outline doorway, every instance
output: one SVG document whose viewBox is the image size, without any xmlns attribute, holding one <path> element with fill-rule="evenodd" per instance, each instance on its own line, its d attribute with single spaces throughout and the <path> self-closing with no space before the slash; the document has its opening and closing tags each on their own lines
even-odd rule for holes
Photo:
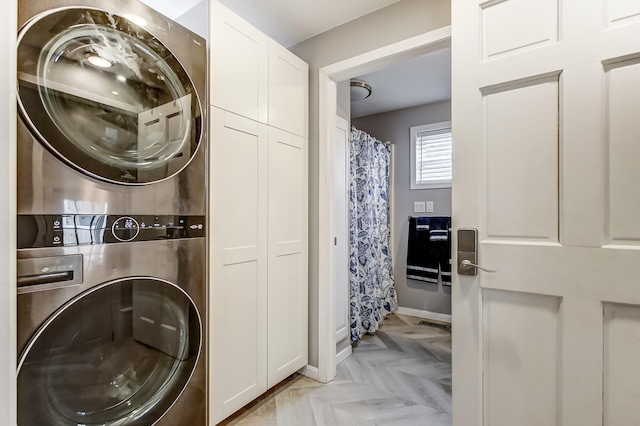
<svg viewBox="0 0 640 426">
<path fill-rule="evenodd" d="M 422 232 L 427 226 L 421 226 L 417 232 L 411 225 L 410 218 L 440 218 L 451 221 L 451 48 L 444 48 L 401 61 L 374 72 L 358 76 L 356 81 L 366 82 L 371 88 L 371 95 L 364 100 L 352 100 L 350 104 L 351 123 L 354 127 L 390 144 L 394 148 L 393 171 L 389 191 L 390 196 L 393 269 L 398 297 L 399 313 L 436 321 L 451 322 L 451 296 L 449 274 L 444 281 L 439 277 L 437 264 L 440 248 L 446 251 L 447 240 L 440 239 L 448 235 L 435 235 L 431 245 L 430 231 Z M 425 268 L 436 269 L 435 273 L 423 273 Z M 413 262 L 407 273 L 408 254 Z M 409 233 L 413 245 L 408 253 Z M 445 261 L 448 270 L 449 262 L 448 256 Z"/>
<path fill-rule="evenodd" d="M 320 261 L 320 282 L 330 282 L 333 272 L 331 256 L 333 242 L 332 231 L 332 215 L 334 188 L 331 178 L 334 167 L 334 135 L 336 126 L 338 83 L 343 81 L 388 67 L 405 60 L 450 47 L 451 27 L 446 27 L 343 61 L 320 69 L 320 103 L 319 107 L 320 123 L 320 145 L 319 166 L 321 175 L 329 176 L 329 179 L 320 181 L 320 243 L 318 248 Z M 319 376 L 330 380 L 336 376 L 336 331 L 334 305 L 330 303 L 320 303 L 319 309 L 320 341 L 319 364 Z M 335 300 L 334 290 L 329 286 L 322 286 L 320 290 L 319 300 L 329 301 Z"/>
</svg>

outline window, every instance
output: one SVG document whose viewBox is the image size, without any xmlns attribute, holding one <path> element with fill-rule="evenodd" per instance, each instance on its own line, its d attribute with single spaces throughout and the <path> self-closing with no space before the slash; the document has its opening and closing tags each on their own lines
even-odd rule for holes
<svg viewBox="0 0 640 426">
<path fill-rule="evenodd" d="M 447 188 L 451 187 L 452 177 L 452 145 L 451 122 L 443 122 L 434 124 L 412 127 L 410 128 L 411 138 L 411 189 Z"/>
</svg>

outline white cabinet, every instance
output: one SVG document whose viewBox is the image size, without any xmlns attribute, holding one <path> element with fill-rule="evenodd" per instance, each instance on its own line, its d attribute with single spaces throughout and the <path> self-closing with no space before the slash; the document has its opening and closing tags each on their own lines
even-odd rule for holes
<svg viewBox="0 0 640 426">
<path fill-rule="evenodd" d="M 210 77 L 210 100 L 212 105 L 259 122 L 268 123 L 268 92 L 269 38 L 258 30 L 214 0 L 211 4 Z"/>
<path fill-rule="evenodd" d="M 308 65 L 285 48 L 270 40 L 269 45 L 269 102 L 268 121 L 269 125 L 306 138 L 308 137 Z"/>
<path fill-rule="evenodd" d="M 306 364 L 308 360 L 308 104 L 308 65 L 214 1 L 212 5 L 211 61 L 210 166 L 210 284 L 210 415 L 212 424 L 218 423 Z"/>
<path fill-rule="evenodd" d="M 307 274 L 308 256 L 308 206 L 307 139 L 272 127 L 269 130 L 269 153 L 268 192 L 269 196 L 268 235 L 268 379 L 269 388 L 307 364 L 308 352 L 307 336 L 308 332 L 308 278 Z"/>
<path fill-rule="evenodd" d="M 210 210 L 210 328 L 210 415 L 213 425 L 222 420 L 267 390 L 267 184 L 268 126 L 213 107 L 211 111 L 210 175 L 211 179 Z"/>
<path fill-rule="evenodd" d="M 308 65 L 288 50 L 272 40 L 215 0 L 212 5 L 210 53 L 211 63 L 210 99 L 212 105 L 220 108 L 292 133 L 307 138 L 308 134 Z"/>
<path fill-rule="evenodd" d="M 210 317 L 210 414 L 213 424 L 220 422 L 282 380 L 308 363 L 308 146 L 306 139 L 211 106 L 210 151 Z"/>
</svg>

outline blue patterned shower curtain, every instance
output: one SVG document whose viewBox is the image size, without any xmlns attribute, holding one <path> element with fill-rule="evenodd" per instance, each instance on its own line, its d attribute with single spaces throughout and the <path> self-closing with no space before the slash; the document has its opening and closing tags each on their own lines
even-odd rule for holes
<svg viewBox="0 0 640 426">
<path fill-rule="evenodd" d="M 350 172 L 349 203 L 350 221 L 350 291 L 351 341 L 356 342 L 367 332 L 375 332 L 380 324 L 397 306 L 397 299 L 392 268 L 391 249 L 389 191 L 391 151 L 389 146 L 352 126 L 350 145 Z"/>
</svg>

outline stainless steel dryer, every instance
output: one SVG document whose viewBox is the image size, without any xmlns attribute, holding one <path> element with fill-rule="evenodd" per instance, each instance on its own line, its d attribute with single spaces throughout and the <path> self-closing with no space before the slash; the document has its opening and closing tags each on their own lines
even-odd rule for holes
<svg viewBox="0 0 640 426">
<path fill-rule="evenodd" d="M 205 93 L 206 85 L 206 45 L 203 39 L 135 0 L 48 0 L 40 2 L 19 1 L 18 70 L 19 119 L 18 130 L 18 425 L 206 425 L 206 334 L 207 303 L 205 279 L 206 171 Z"/>
<path fill-rule="evenodd" d="M 204 180 L 205 156 L 203 146 L 205 139 L 204 101 L 206 85 L 206 41 L 135 0 L 49 0 L 36 2 L 23 0 L 19 2 L 19 20 L 22 27 L 18 36 L 18 101 L 20 116 L 18 127 L 18 157 L 19 165 L 18 214 L 134 213 L 201 214 L 205 211 Z"/>
</svg>

